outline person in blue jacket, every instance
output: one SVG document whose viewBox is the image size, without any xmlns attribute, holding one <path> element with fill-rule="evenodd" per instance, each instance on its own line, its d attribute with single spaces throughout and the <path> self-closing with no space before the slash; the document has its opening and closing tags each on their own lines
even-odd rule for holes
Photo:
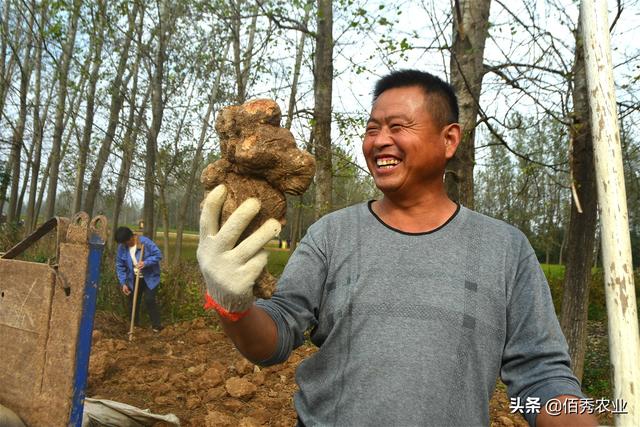
<svg viewBox="0 0 640 427">
<path fill-rule="evenodd" d="M 119 227 L 115 233 L 115 240 L 118 244 L 115 263 L 116 267 L 116 272 L 122 292 L 128 297 L 130 313 L 132 311 L 133 295 L 136 274 L 140 274 L 138 293 L 138 301 L 136 305 L 136 325 L 139 318 L 140 299 L 143 294 L 147 311 L 151 320 L 152 327 L 154 332 L 159 332 L 162 328 L 159 310 L 156 297 L 158 286 L 160 282 L 160 261 L 163 255 L 157 245 L 150 239 L 144 236 L 137 236 L 127 227 Z M 144 249 L 143 256 L 140 260 L 142 246 Z"/>
</svg>

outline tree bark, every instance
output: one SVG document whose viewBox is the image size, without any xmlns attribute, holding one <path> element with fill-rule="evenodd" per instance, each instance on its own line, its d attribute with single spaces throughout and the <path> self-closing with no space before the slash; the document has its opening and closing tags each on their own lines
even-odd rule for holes
<svg viewBox="0 0 640 427">
<path fill-rule="evenodd" d="M 47 204 L 45 215 L 48 218 L 55 216 L 55 208 L 59 170 L 59 166 L 61 162 L 61 153 L 62 138 L 64 130 L 64 117 L 69 69 L 75 42 L 81 5 L 82 0 L 74 0 L 73 5 L 73 9 L 69 17 L 69 32 L 65 41 L 58 67 L 58 99 L 56 109 L 55 121 L 51 153 L 50 157 L 51 161 L 49 176 L 49 182 L 47 194 Z"/>
<path fill-rule="evenodd" d="M 597 199 L 592 137 L 583 45 L 581 34 L 580 23 L 576 35 L 576 42 L 573 72 L 573 111 L 571 128 L 572 150 L 570 158 L 573 182 L 583 213 L 578 212 L 575 198 L 572 198 L 567 247 L 572 249 L 566 252 L 566 263 L 560 323 L 568 344 L 574 373 L 580 381 L 583 375 L 587 329 L 589 294 L 597 221 Z"/>
<path fill-rule="evenodd" d="M 163 251 L 165 259 L 170 259 L 169 246 L 169 209 L 166 195 L 170 177 L 176 167 L 180 156 L 179 145 L 188 113 L 191 109 L 191 102 L 193 98 L 193 92 L 196 86 L 195 79 L 192 84 L 191 89 L 187 97 L 187 105 L 185 107 L 176 132 L 173 143 L 173 156 L 166 151 L 161 151 L 160 164 L 163 166 L 158 168 L 159 172 L 158 187 L 160 202 L 159 207 L 163 225 Z"/>
<path fill-rule="evenodd" d="M 128 31 L 124 37 L 124 41 L 115 76 L 111 86 L 111 98 L 109 116 L 107 129 L 99 150 L 95 166 L 92 171 L 90 180 L 83 209 L 91 216 L 94 210 L 96 201 L 99 193 L 102 176 L 105 166 L 111 153 L 111 148 L 118 124 L 120 114 L 124 101 L 126 87 L 131 76 L 131 74 L 124 80 L 124 75 L 126 70 L 129 57 L 131 42 L 135 29 L 135 23 L 136 17 L 139 11 L 139 2 L 135 1 L 132 12 L 128 15 Z"/>
<path fill-rule="evenodd" d="M 19 48 L 12 44 L 9 38 L 9 31 L 8 22 L 10 18 L 11 1 L 7 1 L 3 13 L 2 30 L 0 34 L 2 40 L 0 49 L 3 57 L 0 63 L 0 123 L 4 117 L 3 112 L 9 90 L 13 76 L 13 72 L 16 64 L 19 60 Z M 7 198 L 9 187 L 11 180 L 11 172 L 14 168 L 13 156 L 9 156 L 8 160 L 4 166 L 0 178 L 0 222 L 5 220 L 2 215 Z M 13 34 L 18 46 L 23 44 L 21 40 L 23 27 L 18 25 Z M 9 63 L 6 64 L 7 48 L 11 47 L 11 53 L 9 56 Z M 10 127 L 16 128 L 9 123 Z"/>
<path fill-rule="evenodd" d="M 475 161 L 475 133 L 483 75 L 483 60 L 485 43 L 488 32 L 488 23 L 491 0 L 456 0 L 454 4 L 453 39 L 450 62 L 451 82 L 458 96 L 460 115 L 459 121 L 463 130 L 461 142 L 453 159 L 449 161 L 445 174 L 446 180 L 446 186 L 449 196 L 463 205 L 473 209 L 474 205 L 474 196 L 473 173 Z"/>
<path fill-rule="evenodd" d="M 76 90 L 73 94 L 68 114 L 66 114 L 62 124 L 62 129 L 66 128 L 72 117 L 74 122 L 73 126 L 75 126 L 75 122 L 80 104 L 81 96 L 80 96 L 84 91 L 86 80 L 84 75 L 81 75 L 81 79 Z M 43 200 L 45 187 L 48 191 L 48 188 L 43 183 L 50 182 L 50 175 L 53 168 L 53 152 L 50 152 L 48 158 L 43 177 L 41 189 L 38 193 L 36 205 L 34 212 L 34 223 L 39 215 Z M 62 160 L 66 155 L 67 150 L 71 135 L 71 132 L 68 132 L 57 157 L 61 163 Z M 46 117 L 45 113 L 42 117 Z"/>
<path fill-rule="evenodd" d="M 163 256 L 168 259 L 170 257 L 169 248 L 169 221 L 168 208 L 166 200 L 166 189 L 163 185 L 159 190 L 159 206 L 163 224 Z"/>
<path fill-rule="evenodd" d="M 314 215 L 316 219 L 332 210 L 332 154 L 331 131 L 332 91 L 333 67 L 333 40 L 332 29 L 333 25 L 332 0 L 318 0 L 316 45 L 314 71 L 314 95 L 315 99 L 314 114 L 314 122 L 312 131 L 314 143 L 314 149 L 316 160 L 316 170 L 315 179 L 316 191 Z"/>
<path fill-rule="evenodd" d="M 626 194 L 619 127 L 619 117 L 615 93 L 607 2 L 602 0 L 581 2 L 581 11 L 588 95 L 593 133 L 594 161 L 601 227 L 602 255 L 608 324 L 609 350 L 613 383 L 613 399 L 625 402 L 625 410 L 614 414 L 614 425 L 621 427 L 640 426 L 640 400 L 637 395 L 640 382 L 640 338 L 634 280 Z"/>
<path fill-rule="evenodd" d="M 126 193 L 130 176 L 130 171 L 133 161 L 136 142 L 138 138 L 142 122 L 146 109 L 145 109 L 150 93 L 147 91 L 142 101 L 139 113 L 135 117 L 134 122 L 135 104 L 131 104 L 127 130 L 123 139 L 123 156 L 118 175 L 115 194 L 115 202 L 112 229 L 113 236 L 119 224 L 119 217 Z M 133 96 L 131 101 L 134 102 Z"/>
<path fill-rule="evenodd" d="M 291 89 L 288 106 L 285 128 L 290 129 L 292 125 L 293 117 L 296 106 L 296 102 L 298 85 L 307 33 L 301 31 L 298 46 L 297 44 L 296 55 L 292 79 Z M 299 226 L 302 214 L 303 204 L 303 194 L 294 198 L 293 203 L 293 212 L 289 235 L 290 245 L 290 250 L 293 251 L 297 245 L 297 241 L 299 237 Z M 306 7 L 305 14 L 302 23 L 302 27 L 307 27 L 311 11 L 311 7 Z"/>
<path fill-rule="evenodd" d="M 131 72 L 133 79 L 126 129 L 123 139 L 123 153 L 118 176 L 115 193 L 114 209 L 112 225 L 112 235 L 115 235 L 116 230 L 119 225 L 119 217 L 126 193 L 129 181 L 131 165 L 132 165 L 137 141 L 142 122 L 145 115 L 146 107 L 150 94 L 150 87 L 147 87 L 140 108 L 136 116 L 136 101 L 138 89 L 138 77 L 140 64 L 142 56 L 142 39 L 144 19 L 144 10 L 140 15 L 136 34 L 138 47 L 134 64 Z M 113 244 L 113 240 L 109 240 L 109 245 Z"/>
<path fill-rule="evenodd" d="M 3 115 L 6 98 L 10 85 L 14 63 L 15 53 L 10 54 L 9 64 L 6 62 L 9 32 L 9 28 L 8 24 L 11 7 L 11 0 L 6 0 L 4 4 L 1 27 L 2 26 L 0 46 L 0 122 L 3 116 Z"/>
<path fill-rule="evenodd" d="M 29 172 L 31 169 L 33 158 L 34 147 L 32 145 L 28 153 L 27 162 L 25 169 L 25 174 L 20 191 L 17 203 L 15 216 L 19 221 L 21 217 L 25 192 L 26 194 L 26 189 L 29 183 Z"/>
<path fill-rule="evenodd" d="M 64 128 L 63 124 L 67 91 L 68 74 L 76 36 L 82 0 L 74 0 L 73 5 L 73 9 L 69 18 L 69 32 L 65 41 L 58 68 L 58 85 L 59 89 L 51 153 L 51 166 L 47 196 L 47 206 L 45 215 L 48 219 L 55 215 L 55 208 L 59 170 L 61 159 L 60 155 Z"/>
<path fill-rule="evenodd" d="M 88 153 L 93 127 L 95 108 L 95 98 L 97 82 L 99 77 L 99 73 L 102 62 L 101 56 L 104 43 L 104 37 L 106 14 L 106 4 L 104 0 L 97 0 L 98 11 L 97 9 L 90 45 L 90 51 L 93 57 L 89 79 L 89 85 L 86 100 L 85 120 L 83 134 L 79 147 L 77 173 L 75 179 L 75 187 L 72 212 L 77 212 L 81 210 Z"/>
<path fill-rule="evenodd" d="M 155 228 L 154 224 L 155 218 L 155 195 L 156 177 L 155 170 L 156 166 L 157 140 L 162 123 L 164 108 L 163 91 L 164 69 L 166 57 L 166 43 L 171 25 L 169 19 L 171 15 L 167 0 L 160 0 L 159 5 L 157 35 L 158 39 L 155 57 L 155 65 L 154 72 L 151 78 L 151 85 L 152 123 L 148 135 L 146 146 L 146 154 L 144 196 L 143 210 L 144 212 L 144 235 L 153 239 Z"/>
<path fill-rule="evenodd" d="M 25 221 L 28 234 L 34 229 L 36 223 L 35 206 L 39 179 L 42 151 L 42 145 L 44 130 L 44 126 L 51 102 L 53 89 L 56 83 L 52 82 L 50 88 L 45 109 L 42 115 L 40 113 L 42 75 L 42 53 L 44 46 L 44 28 L 46 27 L 47 15 L 47 7 L 46 2 L 41 4 L 40 19 L 35 64 L 36 69 L 35 86 L 35 95 L 33 113 L 33 159 L 31 171 L 31 182 L 29 192 L 29 198 L 27 204 L 26 220 Z M 45 187 L 45 180 L 43 180 L 41 188 Z"/>
<path fill-rule="evenodd" d="M 233 17 L 232 26 L 232 35 L 233 45 L 234 63 L 233 63 L 236 76 L 236 102 L 239 104 L 245 103 L 246 99 L 254 45 L 258 14 L 254 13 L 248 29 L 249 34 L 246 49 L 242 53 L 241 46 L 242 12 L 241 14 L 243 0 L 232 3 L 235 12 Z"/>
<path fill-rule="evenodd" d="M 29 31 L 26 40 L 25 52 L 23 61 L 18 60 L 20 72 L 19 107 L 18 121 L 14 129 L 10 154 L 12 167 L 11 176 L 11 185 L 10 196 L 7 215 L 7 222 L 12 223 L 16 222 L 20 219 L 17 217 L 21 169 L 21 151 L 23 144 L 24 132 L 27 115 L 27 99 L 33 66 L 32 50 L 33 40 L 33 32 Z M 32 29 L 34 22 L 34 14 L 30 14 L 28 27 Z"/>
</svg>

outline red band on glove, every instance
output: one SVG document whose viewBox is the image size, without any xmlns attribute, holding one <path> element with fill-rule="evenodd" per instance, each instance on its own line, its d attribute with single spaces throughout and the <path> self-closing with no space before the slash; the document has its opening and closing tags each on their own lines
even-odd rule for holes
<svg viewBox="0 0 640 427">
<path fill-rule="evenodd" d="M 203 307 L 206 311 L 207 310 L 215 309 L 219 315 L 231 321 L 235 322 L 246 316 L 249 312 L 249 310 L 242 312 L 230 312 L 221 306 L 206 292 L 205 295 L 205 303 Z"/>
</svg>

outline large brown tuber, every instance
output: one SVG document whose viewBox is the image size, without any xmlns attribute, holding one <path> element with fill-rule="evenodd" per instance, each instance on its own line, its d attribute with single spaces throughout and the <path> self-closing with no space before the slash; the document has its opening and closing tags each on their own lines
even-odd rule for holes
<svg viewBox="0 0 640 427">
<path fill-rule="evenodd" d="M 310 184 L 315 172 L 315 161 L 313 156 L 307 152 L 298 148 L 291 132 L 287 129 L 280 127 L 281 111 L 276 102 L 268 99 L 259 99 L 247 102 L 239 106 L 229 106 L 220 111 L 217 117 L 215 127 L 220 139 L 221 159 L 207 166 L 201 176 L 201 181 L 207 193 L 221 183 L 226 185 L 228 192 L 222 211 L 222 223 L 224 223 L 233 211 L 247 198 L 256 197 L 261 201 L 261 209 L 240 238 L 240 242 L 269 218 L 275 218 L 284 225 L 286 212 L 286 199 L 284 194 L 299 195 L 305 192 Z M 269 298 L 274 290 L 276 280 L 264 269 L 254 287 L 254 295 L 263 298 Z"/>
</svg>

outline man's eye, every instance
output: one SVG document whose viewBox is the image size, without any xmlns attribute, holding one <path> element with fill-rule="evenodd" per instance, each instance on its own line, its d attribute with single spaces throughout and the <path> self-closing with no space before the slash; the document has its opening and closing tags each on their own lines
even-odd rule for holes
<svg viewBox="0 0 640 427">
<path fill-rule="evenodd" d="M 371 127 L 366 129 L 365 133 L 369 135 L 377 133 L 379 129 Z"/>
</svg>

